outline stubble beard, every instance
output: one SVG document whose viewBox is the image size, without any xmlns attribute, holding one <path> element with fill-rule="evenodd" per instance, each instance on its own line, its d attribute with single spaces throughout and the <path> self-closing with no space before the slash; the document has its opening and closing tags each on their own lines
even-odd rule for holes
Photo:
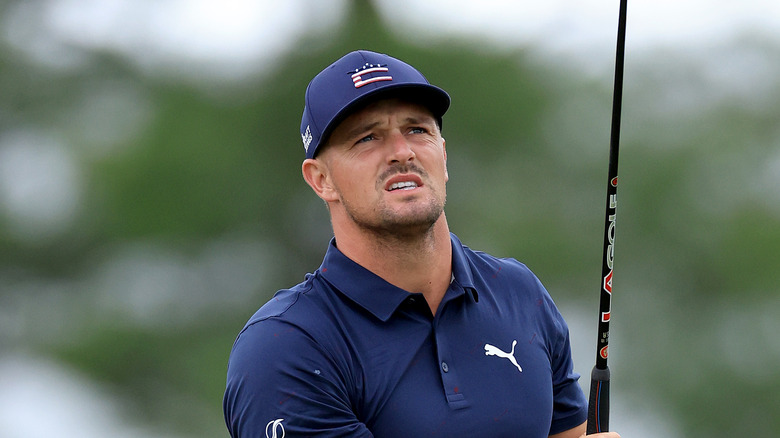
<svg viewBox="0 0 780 438">
<path fill-rule="evenodd" d="M 398 212 L 389 207 L 384 201 L 375 206 L 375 215 L 355 208 L 342 197 L 341 201 L 347 215 L 358 228 L 383 240 L 400 240 L 404 241 L 418 239 L 425 236 L 431 232 L 434 225 L 442 215 L 444 210 L 445 199 L 433 195 L 427 203 L 410 206 L 404 206 L 403 211 Z"/>
</svg>

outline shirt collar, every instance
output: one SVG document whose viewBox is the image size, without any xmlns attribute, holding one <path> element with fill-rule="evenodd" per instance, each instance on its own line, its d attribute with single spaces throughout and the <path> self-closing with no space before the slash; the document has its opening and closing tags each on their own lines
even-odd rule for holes
<svg viewBox="0 0 780 438">
<path fill-rule="evenodd" d="M 338 249 L 334 238 L 330 242 L 322 264 L 318 270 L 321 276 L 342 293 L 383 321 L 387 321 L 395 311 L 409 296 L 409 292 L 391 284 L 347 257 Z M 477 297 L 472 275 L 464 248 L 456 236 L 451 233 L 452 253 L 452 265 L 454 281 L 464 288 L 470 290 L 476 302 Z"/>
<path fill-rule="evenodd" d="M 467 258 L 466 249 L 458 238 L 454 234 L 450 233 L 452 245 L 452 265 L 454 280 L 460 284 L 463 287 L 471 290 L 473 294 L 476 294 L 471 266 Z"/>
</svg>

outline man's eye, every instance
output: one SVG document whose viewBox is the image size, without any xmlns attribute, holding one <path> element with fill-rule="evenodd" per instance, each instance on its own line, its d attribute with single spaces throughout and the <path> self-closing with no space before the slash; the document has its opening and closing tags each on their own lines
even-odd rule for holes
<svg viewBox="0 0 780 438">
<path fill-rule="evenodd" d="M 357 143 L 362 143 L 374 140 L 374 135 L 372 134 L 370 134 L 358 140 Z"/>
<path fill-rule="evenodd" d="M 425 133 L 428 131 L 424 128 L 420 127 L 413 127 L 415 128 L 411 128 L 410 131 L 411 133 L 420 134 Z"/>
</svg>

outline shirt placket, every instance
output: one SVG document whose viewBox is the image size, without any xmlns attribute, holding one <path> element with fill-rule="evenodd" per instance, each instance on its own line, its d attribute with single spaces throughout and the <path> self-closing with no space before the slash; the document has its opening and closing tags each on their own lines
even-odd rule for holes
<svg viewBox="0 0 780 438">
<path fill-rule="evenodd" d="M 458 375 L 458 363 L 453 354 L 452 343 L 458 340 L 451 339 L 447 334 L 446 325 L 446 319 L 448 314 L 456 309 L 446 309 L 449 303 L 455 296 L 463 293 L 462 288 L 459 292 L 454 289 L 460 287 L 452 283 L 434 320 L 433 328 L 437 351 L 438 365 L 444 392 L 447 402 L 452 409 L 460 409 L 468 407 L 469 404 L 465 396 L 461 391 L 460 381 Z"/>
</svg>

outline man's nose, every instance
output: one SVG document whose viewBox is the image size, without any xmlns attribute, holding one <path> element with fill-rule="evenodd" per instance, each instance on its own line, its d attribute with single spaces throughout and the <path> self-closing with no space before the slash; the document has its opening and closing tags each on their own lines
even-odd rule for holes
<svg viewBox="0 0 780 438">
<path fill-rule="evenodd" d="M 415 155 L 414 151 L 407 139 L 401 132 L 395 132 L 390 137 L 390 142 L 391 152 L 389 158 L 390 162 L 406 163 L 414 159 Z"/>
</svg>

